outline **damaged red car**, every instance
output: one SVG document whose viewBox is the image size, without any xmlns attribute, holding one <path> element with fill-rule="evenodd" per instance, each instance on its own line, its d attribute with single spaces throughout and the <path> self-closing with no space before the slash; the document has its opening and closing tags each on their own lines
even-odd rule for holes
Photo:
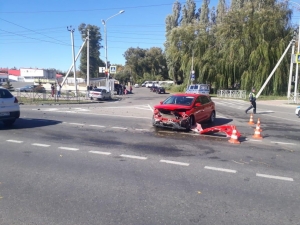
<svg viewBox="0 0 300 225">
<path fill-rule="evenodd" d="M 152 120 L 153 126 L 161 127 L 165 127 L 175 129 L 182 129 L 189 130 L 197 123 L 209 122 L 214 123 L 216 116 L 215 103 L 211 100 L 210 96 L 201 94 L 197 94 L 179 93 L 180 94 L 175 94 L 169 97 L 158 105 L 154 105 L 154 114 Z"/>
</svg>

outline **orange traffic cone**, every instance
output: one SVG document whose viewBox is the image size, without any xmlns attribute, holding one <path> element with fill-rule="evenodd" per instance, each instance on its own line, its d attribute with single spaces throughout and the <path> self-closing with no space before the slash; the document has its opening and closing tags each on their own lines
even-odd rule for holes
<svg viewBox="0 0 300 225">
<path fill-rule="evenodd" d="M 259 126 L 257 123 L 256 128 L 254 131 L 254 135 L 252 137 L 256 139 L 262 139 L 263 138 L 261 134 L 262 129 L 261 131 L 260 126 L 260 124 Z"/>
<path fill-rule="evenodd" d="M 258 126 L 259 131 L 262 132 L 262 129 L 260 127 L 260 119 L 259 117 L 256 125 L 256 130 Z"/>
<path fill-rule="evenodd" d="M 236 128 L 234 125 L 233 129 L 232 134 L 230 138 L 231 139 L 227 141 L 231 143 L 234 144 L 240 144 L 239 140 L 238 142 L 237 130 L 236 132 Z"/>
<path fill-rule="evenodd" d="M 254 125 L 255 123 L 253 121 L 253 114 L 251 113 L 249 122 L 247 123 L 250 125 Z"/>
</svg>

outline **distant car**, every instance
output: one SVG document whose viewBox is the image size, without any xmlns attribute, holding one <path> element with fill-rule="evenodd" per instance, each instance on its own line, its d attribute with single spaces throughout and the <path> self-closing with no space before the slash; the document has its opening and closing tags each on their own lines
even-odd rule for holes
<svg viewBox="0 0 300 225">
<path fill-rule="evenodd" d="M 15 88 L 16 91 L 25 92 L 32 92 L 34 90 L 35 86 L 36 85 L 26 85 L 26 86 L 18 88 Z"/>
<path fill-rule="evenodd" d="M 151 93 L 152 92 L 156 92 L 156 91 L 158 87 L 154 85 L 153 84 L 150 88 Z"/>
<path fill-rule="evenodd" d="M 162 94 L 160 93 L 165 94 L 165 88 L 163 87 L 157 87 L 156 90 L 157 95 L 158 94 Z"/>
<path fill-rule="evenodd" d="M 299 105 L 296 109 L 295 113 L 300 119 L 300 107 Z"/>
<path fill-rule="evenodd" d="M 210 91 L 210 86 L 207 84 L 192 84 L 191 86 L 190 84 L 186 91 L 186 93 L 204 94 L 209 95 Z"/>
<path fill-rule="evenodd" d="M 4 88 L 0 87 L 0 121 L 1 121 L 6 125 L 8 126 L 13 124 L 20 116 L 20 109 L 18 101 L 18 99 L 12 95 L 10 91 Z"/>
<path fill-rule="evenodd" d="M 135 84 L 134 86 L 135 88 L 139 88 L 139 84 Z"/>
<path fill-rule="evenodd" d="M 152 121 L 153 126 L 170 128 L 175 129 L 184 129 L 189 131 L 193 125 L 207 121 L 212 123 L 215 121 L 216 113 L 215 104 L 208 95 L 199 94 L 195 94 L 179 93 L 180 94 L 175 94 L 169 97 L 158 105 L 154 105 L 154 112 L 153 116 Z"/>
<path fill-rule="evenodd" d="M 92 101 L 94 99 L 99 100 L 104 100 L 109 99 L 111 98 L 111 94 L 107 88 L 105 87 L 97 87 L 99 88 L 95 88 L 90 91 L 89 96 Z"/>
</svg>

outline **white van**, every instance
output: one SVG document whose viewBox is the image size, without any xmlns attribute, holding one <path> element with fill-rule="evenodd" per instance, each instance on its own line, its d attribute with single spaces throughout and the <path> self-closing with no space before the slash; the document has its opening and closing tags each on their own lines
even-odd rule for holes
<svg viewBox="0 0 300 225">
<path fill-rule="evenodd" d="M 191 86 L 190 84 L 185 93 L 191 93 L 200 94 L 204 94 L 209 95 L 210 91 L 210 85 L 206 84 L 192 84 Z"/>
</svg>

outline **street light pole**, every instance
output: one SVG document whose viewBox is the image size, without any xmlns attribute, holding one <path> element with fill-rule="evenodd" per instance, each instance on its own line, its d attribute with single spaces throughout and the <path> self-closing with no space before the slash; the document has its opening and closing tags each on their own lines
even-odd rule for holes
<svg viewBox="0 0 300 225">
<path fill-rule="evenodd" d="M 67 30 L 71 32 L 72 49 L 73 61 L 73 66 L 74 78 L 75 94 L 76 98 L 77 96 L 77 88 L 76 73 L 76 66 L 75 62 L 76 62 L 75 56 L 74 43 L 74 36 L 73 34 L 75 30 L 74 28 L 73 30 L 71 25 L 70 28 L 68 27 L 67 26 Z"/>
<path fill-rule="evenodd" d="M 116 14 L 112 16 L 105 20 L 102 20 L 102 24 L 104 25 L 105 41 L 105 66 L 107 74 L 106 79 L 106 85 L 108 88 L 108 81 L 109 77 L 108 66 L 107 51 L 107 31 L 106 24 L 108 20 L 116 16 L 125 12 L 126 11 L 122 10 L 120 11 Z"/>
</svg>

